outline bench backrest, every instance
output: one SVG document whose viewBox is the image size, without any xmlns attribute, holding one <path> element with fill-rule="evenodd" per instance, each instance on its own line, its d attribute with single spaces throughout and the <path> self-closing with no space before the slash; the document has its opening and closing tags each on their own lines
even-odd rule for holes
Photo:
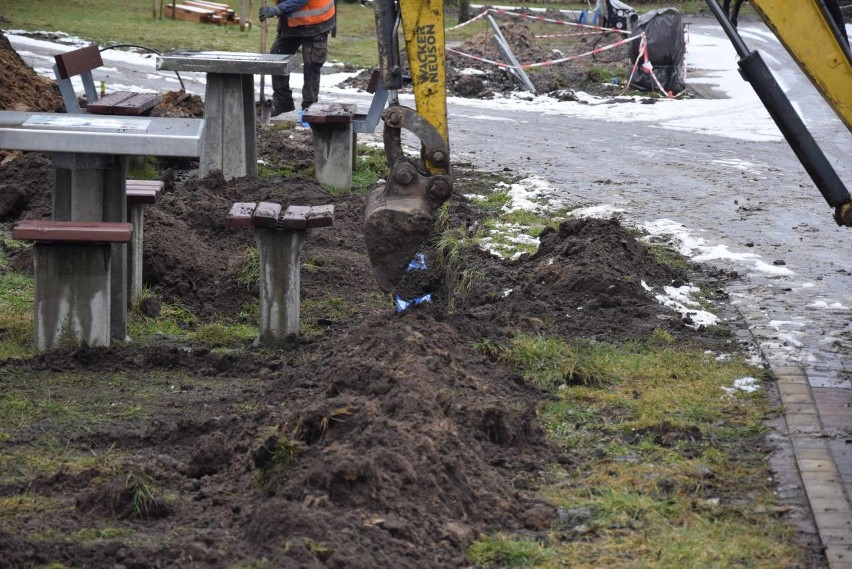
<svg viewBox="0 0 852 569">
<path fill-rule="evenodd" d="M 98 100 L 98 95 L 91 71 L 104 65 L 99 49 L 95 44 L 78 49 L 53 56 L 55 60 L 54 72 L 67 112 L 72 113 L 81 113 L 85 112 L 79 105 L 71 80 L 75 76 L 79 76 L 82 81 L 88 103 Z"/>
</svg>

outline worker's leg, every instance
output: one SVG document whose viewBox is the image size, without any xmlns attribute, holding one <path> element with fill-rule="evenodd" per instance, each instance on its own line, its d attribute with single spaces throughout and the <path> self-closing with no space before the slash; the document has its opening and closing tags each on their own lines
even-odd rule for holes
<svg viewBox="0 0 852 569">
<path fill-rule="evenodd" d="M 302 108 L 306 109 L 318 100 L 321 72 L 322 67 L 326 61 L 327 55 L 328 34 L 324 33 L 316 36 L 308 37 L 303 39 L 302 50 L 304 61 L 304 82 L 302 92 Z"/>
<path fill-rule="evenodd" d="M 291 111 L 295 109 L 292 93 L 289 84 L 289 75 L 272 75 L 273 99 L 273 107 L 271 113 L 272 116 L 276 116 L 282 113 Z M 278 35 L 272 47 L 271 53 L 276 54 L 285 54 L 292 55 L 296 53 L 301 43 L 301 38 L 293 37 L 283 37 Z"/>
</svg>

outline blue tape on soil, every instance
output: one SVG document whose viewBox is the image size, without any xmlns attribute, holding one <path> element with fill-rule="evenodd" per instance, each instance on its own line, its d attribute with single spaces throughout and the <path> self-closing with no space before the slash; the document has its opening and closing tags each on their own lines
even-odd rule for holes
<svg viewBox="0 0 852 569">
<path fill-rule="evenodd" d="M 409 264 L 406 270 L 408 271 L 417 270 L 427 270 L 427 267 L 424 253 L 417 253 L 417 254 L 414 258 Z"/>
<path fill-rule="evenodd" d="M 394 299 L 396 308 L 396 312 L 399 313 L 405 310 L 412 305 L 417 305 L 426 302 L 431 302 L 431 294 L 428 294 L 421 297 L 415 298 L 409 301 L 402 300 L 397 294 Z"/>
</svg>

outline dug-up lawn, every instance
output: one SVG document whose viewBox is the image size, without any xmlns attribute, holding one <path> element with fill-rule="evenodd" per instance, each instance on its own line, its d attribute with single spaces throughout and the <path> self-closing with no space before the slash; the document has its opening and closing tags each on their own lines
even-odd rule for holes
<svg viewBox="0 0 852 569">
<path fill-rule="evenodd" d="M 35 356 L 32 350 L 32 250 L 8 237 L 18 219 L 49 219 L 55 174 L 49 157 L 35 153 L 0 152 L 0 232 L 0 568 L 385 568 L 550 567 L 759 568 L 824 567 L 821 551 L 793 523 L 799 506 L 778 501 L 765 422 L 777 414 L 770 395 L 772 377 L 745 357 L 741 322 L 725 301 L 724 286 L 734 275 L 687 263 L 617 221 L 575 218 L 568 209 L 536 213 L 514 209 L 508 179 L 456 163 L 454 195 L 437 220 L 433 237 L 423 250 L 427 269 L 410 271 L 396 292 L 405 300 L 431 294 L 431 300 L 396 313 L 393 297 L 380 293 L 372 276 L 361 232 L 366 191 L 388 172 L 380 155 L 361 147 L 353 191 L 333 192 L 314 181 L 311 132 L 281 121 L 258 132 L 261 175 L 226 181 L 216 173 L 198 180 L 192 163 L 152 160 L 129 176 L 161 179 L 167 191 L 145 214 L 144 274 L 146 290 L 131 312 L 130 341 L 107 348 L 66 348 Z M 301 259 L 301 331 L 285 349 L 253 348 L 258 319 L 257 252 L 251 232 L 225 229 L 225 215 L 236 201 L 335 205 L 334 225 L 308 235 Z M 694 307 L 718 313 L 721 324 L 705 327 L 657 302 L 665 287 L 690 284 L 704 291 Z M 6 51 L 4 71 L 22 76 L 14 84 L 33 87 L 7 102 L 35 108 L 51 88 Z M 196 98 L 156 112 L 177 117 L 203 108 Z"/>
<path fill-rule="evenodd" d="M 719 292 L 729 275 L 696 266 L 649 246 L 615 220 L 575 219 L 565 210 L 549 216 L 505 212 L 512 202 L 504 180 L 459 164 L 453 197 L 424 252 L 428 270 L 408 273 L 398 292 L 405 298 L 430 292 L 433 300 L 398 313 L 374 284 L 360 233 L 366 188 L 386 171 L 380 159 L 362 147 L 355 191 L 342 193 L 327 190 L 312 179 L 310 133 L 285 122 L 260 131 L 259 150 L 267 164 L 261 175 L 226 182 L 216 175 L 197 180 L 180 164 L 153 162 L 147 167 L 168 184 L 165 196 L 146 213 L 144 270 L 148 289 L 132 313 L 131 342 L 103 349 L 65 349 L 34 356 L 29 348 L 32 290 L 29 247 L 5 238 L 1 295 L 4 360 L 0 372 L 0 557 L 5 567 L 255 567 L 816 567 L 814 554 L 786 518 L 790 508 L 775 499 L 763 421 L 774 413 L 766 387 L 771 378 L 746 362 L 734 334 L 739 324 Z M 335 225 L 308 236 L 302 258 L 302 332 L 286 350 L 253 349 L 257 318 L 256 252 L 250 232 L 226 231 L 223 216 L 234 201 L 335 204 Z M 18 219 L 49 216 L 53 176 L 50 160 L 41 154 L 23 154 L 0 167 L 0 183 L 15 194 L 1 214 L 6 229 Z M 724 324 L 702 328 L 658 303 L 652 291 L 688 282 L 702 283 L 703 307 L 718 312 Z M 509 235 L 507 227 L 541 240 L 536 249 Z M 503 246 L 503 258 L 485 252 L 482 245 Z"/>
</svg>

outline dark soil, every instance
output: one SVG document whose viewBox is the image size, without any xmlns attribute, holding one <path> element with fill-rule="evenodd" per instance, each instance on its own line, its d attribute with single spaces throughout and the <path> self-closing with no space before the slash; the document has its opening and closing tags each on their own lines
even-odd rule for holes
<svg viewBox="0 0 852 569">
<path fill-rule="evenodd" d="M 83 470 L 69 466 L 0 485 L 0 497 L 34 495 L 52 505 L 5 518 L 0 530 L 0 567 L 29 567 L 52 563 L 87 568 L 210 567 L 450 568 L 470 566 L 464 550 L 480 533 L 505 529 L 543 537 L 555 520 L 557 510 L 535 492 L 547 463 L 571 464 L 572 457 L 546 440 L 535 412 L 547 398 L 506 365 L 478 352 L 475 341 L 501 342 L 521 332 L 607 340 L 641 338 L 657 327 L 715 350 L 725 340 L 690 329 L 678 315 L 659 305 L 641 285 L 662 286 L 697 277 L 660 264 L 616 220 L 573 220 L 543 235 L 539 253 L 507 263 L 478 250 L 463 250 L 463 263 L 481 275 L 465 294 L 453 290 L 436 266 L 434 249 L 426 247 L 428 271 L 407 276 L 399 288 L 404 295 L 432 293 L 432 301 L 395 314 L 391 298 L 380 293 L 372 277 L 362 236 L 364 196 L 333 197 L 311 177 L 224 180 L 219 174 L 198 180 L 185 165 L 162 162 L 166 196 L 146 210 L 144 280 L 158 299 L 185 307 L 206 322 L 256 322 L 247 309 L 258 297 L 257 287 L 240 284 L 236 277 L 253 234 L 226 230 L 223 219 L 234 201 L 273 201 L 287 205 L 331 203 L 335 206 L 334 226 L 311 231 L 303 251 L 302 302 L 343 299 L 351 311 L 339 317 L 303 315 L 322 334 L 295 338 L 290 348 L 272 351 L 243 346 L 227 351 L 165 342 L 98 349 L 59 350 L 25 360 L 5 362 L 0 370 L 0 385 L 52 381 L 66 373 L 85 374 L 86 388 L 74 396 L 77 403 L 107 396 L 121 404 L 125 390 L 150 390 L 142 418 L 117 414 L 82 427 L 60 429 L 39 421 L 20 424 L 2 445 L 19 450 L 30 448 L 49 430 L 54 441 L 68 452 L 106 457 Z M 54 174 L 48 157 L 32 153 L 12 156 L 0 169 L 0 224 L 49 216 Z M 268 163 L 311 164 L 310 131 L 260 128 L 258 152 Z M 463 196 L 471 172 L 458 176 L 449 216 L 454 227 L 472 227 L 479 214 Z M 0 89 L 0 108 L 44 102 L 45 83 L 33 81 L 31 90 L 14 96 Z M 170 94 L 162 113 L 199 112 Z M 119 528 L 123 533 L 92 540 L 78 537 L 91 528 Z M 8 249 L 14 268 L 30 271 L 30 254 Z M 0 68 L 9 73 L 10 50 L 0 48 Z M 18 65 L 16 77 L 32 73 Z"/>
<path fill-rule="evenodd" d="M 505 67 L 499 67 L 491 61 L 512 65 L 499 48 L 492 29 L 488 28 L 447 53 L 447 89 L 451 95 L 466 98 L 491 99 L 496 95 L 527 91 L 525 85 Z M 556 64 L 540 66 L 525 71 L 537 94 L 545 94 L 561 100 L 573 100 L 575 92 L 582 91 L 593 95 L 607 97 L 618 95 L 622 88 L 612 84 L 611 78 L 627 68 L 626 47 L 618 50 L 626 59 L 614 61 L 615 51 L 593 56 L 586 56 Z M 499 19 L 498 26 L 520 65 L 545 62 L 590 52 L 598 40 L 605 46 L 616 40 L 603 41 L 600 35 L 564 36 L 554 40 L 539 37 L 543 30 L 550 34 L 566 33 L 566 26 L 554 26 L 533 31 L 527 21 L 515 19 Z M 370 77 L 370 71 L 364 71 L 360 75 L 345 81 L 345 85 L 366 88 Z M 546 13 L 543 17 L 564 21 L 564 15 L 554 10 Z M 483 61 L 464 56 L 456 52 L 488 60 Z"/>
</svg>

